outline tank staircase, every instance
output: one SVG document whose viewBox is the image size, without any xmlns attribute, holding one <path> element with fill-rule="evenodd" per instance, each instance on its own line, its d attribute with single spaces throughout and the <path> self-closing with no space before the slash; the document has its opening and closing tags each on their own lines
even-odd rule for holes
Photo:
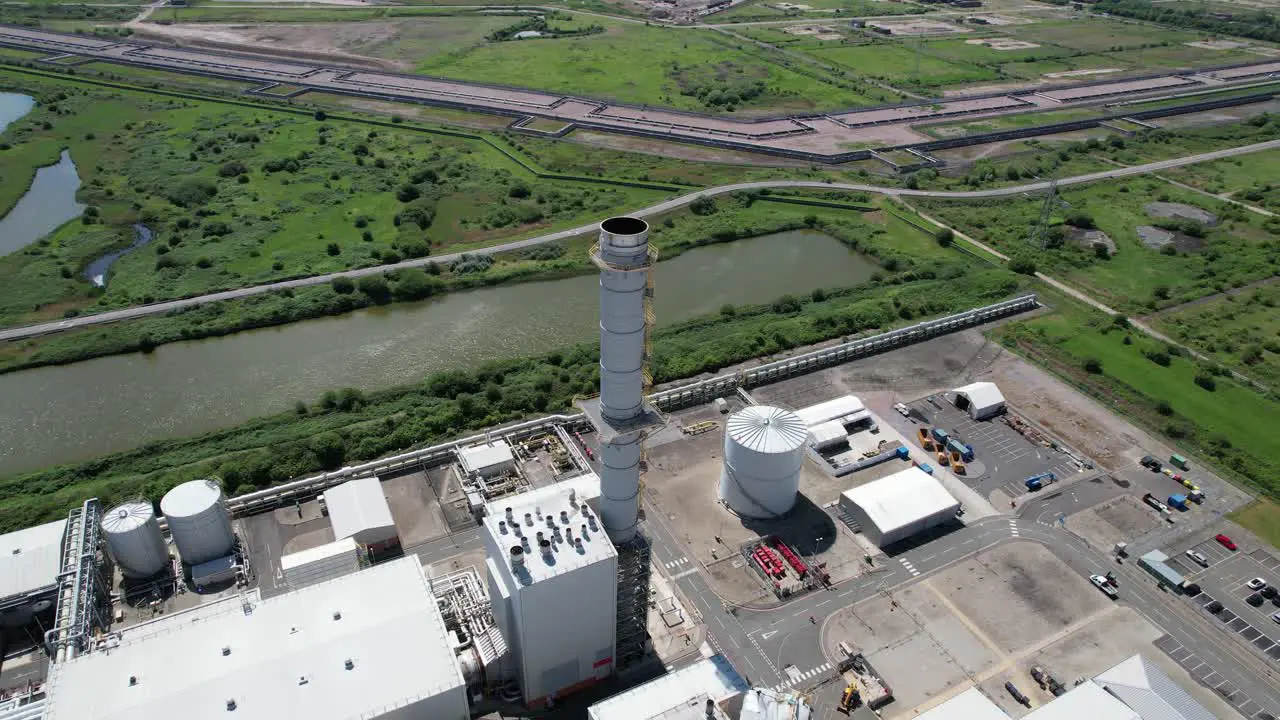
<svg viewBox="0 0 1280 720">
<path fill-rule="evenodd" d="M 102 567 L 101 507 L 96 497 L 85 501 L 81 507 L 70 511 L 64 537 L 60 571 L 57 580 L 54 626 L 45 633 L 46 651 L 55 662 L 72 658 L 89 649 L 93 629 L 106 625 L 102 605 L 108 594 Z"/>
<path fill-rule="evenodd" d="M 861 532 L 860 524 L 841 507 L 838 504 L 831 508 L 832 514 L 852 532 L 857 533 Z"/>
</svg>

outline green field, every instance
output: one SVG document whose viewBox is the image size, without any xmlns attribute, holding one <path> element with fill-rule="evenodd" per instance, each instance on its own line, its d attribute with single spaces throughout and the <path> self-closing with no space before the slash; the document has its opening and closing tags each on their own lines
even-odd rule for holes
<svg viewBox="0 0 1280 720">
<path fill-rule="evenodd" d="M 226 5 L 199 5 L 183 7 L 167 7 L 156 10 L 149 18 L 150 23 L 191 23 L 206 22 L 229 23 L 301 23 L 320 22 L 333 23 L 391 19 L 395 18 L 440 19 L 463 15 L 477 21 L 500 19 L 496 16 L 478 16 L 465 9 L 422 7 L 415 6 L 409 7 L 314 6 L 300 7 L 242 7 L 238 2 Z"/>
<path fill-rule="evenodd" d="M 21 323 L 88 306 L 101 309 L 388 262 L 450 248 L 467 248 L 581 224 L 611 212 L 643 206 L 666 196 L 662 191 L 540 180 L 487 143 L 425 133 L 253 108 L 167 98 L 0 72 L 0 81 L 9 88 L 37 95 L 42 104 L 3 134 L 11 149 L 0 154 L 0 189 L 0 212 L 6 211 L 23 192 L 36 167 L 54 162 L 62 148 L 69 148 L 83 182 L 78 198 L 97 209 L 89 224 L 70 223 L 28 250 L 0 258 L 0 322 Z M 79 276 L 88 259 L 131 241 L 134 222 L 143 222 L 160 233 L 154 248 L 126 255 L 115 267 L 104 295 Z"/>
<path fill-rule="evenodd" d="M 1179 342 L 1183 343 L 1223 364 L 1273 388 L 1280 388 L 1280 310 L 1280 286 L 1272 282 L 1178 311 L 1162 313 L 1155 318 L 1156 326 Z"/>
<path fill-rule="evenodd" d="M 1079 18 L 1067 21 L 1049 21 L 1023 25 L 1008 26 L 1005 31 L 1018 39 L 1055 45 L 1089 53 L 1107 52 L 1168 43 L 1183 43 L 1204 39 L 1198 34 L 1166 29 L 1155 26 L 1109 19 L 1087 19 Z"/>
<path fill-rule="evenodd" d="M 608 32 L 585 37 L 492 43 L 418 64 L 419 72 L 473 81 L 518 85 L 639 104 L 654 104 L 699 111 L 760 109 L 776 112 L 850 107 L 893 99 L 888 92 L 872 89 L 864 94 L 778 65 L 758 47 L 698 30 L 605 23 Z"/>
<path fill-rule="evenodd" d="M 1280 491 L 1280 448 L 1276 434 L 1262 430 L 1280 424 L 1280 403 L 1200 366 L 1137 333 L 1126 330 L 1101 313 L 1086 311 L 1064 303 L 1056 313 L 1002 327 L 996 332 L 1001 341 L 1025 354 L 1107 404 L 1171 439 L 1176 446 L 1200 457 L 1213 458 L 1219 467 L 1274 495 Z"/>
<path fill-rule="evenodd" d="M 1265 497 L 1256 500 L 1245 507 L 1232 513 L 1228 517 L 1233 521 L 1246 528 L 1276 548 L 1280 549 L 1280 503 Z"/>
<path fill-rule="evenodd" d="M 924 44 L 925 52 L 962 62 L 986 65 L 998 65 L 1008 63 L 1026 62 L 1030 60 L 1051 58 L 1071 54 L 1073 50 L 1048 44 L 1033 48 L 1005 50 L 998 50 L 984 45 L 970 44 L 970 40 L 979 39 L 983 36 L 929 41 Z M 989 39 L 998 40 L 1004 36 L 992 34 Z"/>
<path fill-rule="evenodd" d="M 1000 78 L 994 71 L 964 62 L 944 60 L 930 55 L 916 53 L 913 48 L 901 43 L 875 43 L 861 46 L 837 46 L 807 51 L 814 56 L 826 62 L 840 66 L 857 75 L 874 77 L 905 86 L 937 87 L 995 80 Z"/>
<path fill-rule="evenodd" d="M 1128 66 L 1146 70 L 1195 67 L 1200 68 L 1214 66 L 1257 62 L 1266 59 L 1262 56 L 1241 50 L 1216 50 L 1193 47 L 1182 44 L 1128 50 L 1112 53 L 1103 53 L 1100 57 L 1111 58 Z"/>
<path fill-rule="evenodd" d="M 1231 193 L 1232 198 L 1255 205 L 1280 211 L 1280 180 L 1275 171 L 1280 165 L 1280 151 L 1268 151 L 1207 163 L 1169 170 L 1167 174 L 1177 180 L 1212 193 Z"/>
<path fill-rule="evenodd" d="M 1138 179 L 1065 190 L 1060 195 L 1071 207 L 1057 209 L 1053 220 L 1068 232 L 1064 220 L 1083 215 L 1114 241 L 1118 253 L 1105 260 L 1068 239 L 1058 238 L 1056 247 L 1032 249 L 1029 241 L 1044 202 L 1039 198 L 968 203 L 920 199 L 919 204 L 933 216 L 1009 254 L 1033 258 L 1038 269 L 1077 286 L 1121 312 L 1142 314 L 1153 308 L 1184 302 L 1273 275 L 1280 263 L 1273 249 L 1280 226 L 1264 224 L 1259 217 L 1243 210 L 1155 180 Z M 1205 234 L 1200 250 L 1166 253 L 1143 246 L 1135 229 L 1138 225 L 1155 225 L 1158 221 L 1144 212 L 1146 204 L 1156 201 L 1170 201 L 1207 209 L 1221 218 L 1221 225 L 1197 230 Z"/>
</svg>

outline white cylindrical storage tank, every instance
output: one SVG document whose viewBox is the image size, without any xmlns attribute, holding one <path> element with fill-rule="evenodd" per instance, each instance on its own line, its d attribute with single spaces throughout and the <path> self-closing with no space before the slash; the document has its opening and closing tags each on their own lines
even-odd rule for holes
<svg viewBox="0 0 1280 720">
<path fill-rule="evenodd" d="M 769 406 L 750 406 L 730 416 L 726 424 L 724 467 L 719 487 L 719 496 L 736 514 L 754 518 L 772 518 L 786 513 L 793 508 L 798 490 L 800 472 L 809 435 L 808 427 L 797 415 L 789 411 Z"/>
<path fill-rule="evenodd" d="M 168 549 L 151 503 L 147 501 L 133 501 L 123 503 L 107 511 L 103 517 L 101 524 L 105 539 L 111 555 L 126 577 L 135 578 L 149 577 L 161 571 L 170 561 Z"/>
<path fill-rule="evenodd" d="M 178 485 L 167 493 L 161 501 L 161 510 L 167 521 L 169 530 L 183 562 L 189 565 L 195 565 L 227 556 L 232 552 L 235 540 L 228 511 L 225 506 L 220 485 L 215 480 L 195 480 Z"/>
</svg>

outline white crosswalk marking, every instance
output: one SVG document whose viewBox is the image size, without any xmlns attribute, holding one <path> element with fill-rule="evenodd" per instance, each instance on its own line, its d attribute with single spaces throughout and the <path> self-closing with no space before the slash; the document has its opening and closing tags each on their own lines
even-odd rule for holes
<svg viewBox="0 0 1280 720">
<path fill-rule="evenodd" d="M 920 573 L 909 561 L 904 558 L 900 558 L 899 561 L 908 572 L 914 577 L 919 575 Z"/>
<path fill-rule="evenodd" d="M 665 563 L 665 567 L 669 569 L 674 569 L 690 561 L 685 557 L 681 557 L 679 559 Z"/>
<path fill-rule="evenodd" d="M 792 678 L 771 688 L 777 692 L 790 687 L 797 683 L 813 678 L 821 674 L 831 671 L 833 666 L 829 662 L 804 672 L 798 672 L 795 668 L 791 667 L 785 668 L 786 674 Z"/>
<path fill-rule="evenodd" d="M 1016 520 L 1009 520 L 1009 527 L 1012 537 L 1019 537 L 1019 531 L 1018 526 Z"/>
</svg>

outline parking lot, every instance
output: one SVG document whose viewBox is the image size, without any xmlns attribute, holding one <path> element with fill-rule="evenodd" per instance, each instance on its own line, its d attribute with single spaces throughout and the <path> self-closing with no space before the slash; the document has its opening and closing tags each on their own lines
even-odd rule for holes
<svg viewBox="0 0 1280 720">
<path fill-rule="evenodd" d="M 975 421 L 966 413 L 957 408 L 940 393 L 908 403 L 913 419 L 925 421 L 921 425 L 943 428 L 951 437 L 974 447 L 974 460 L 966 464 L 967 474 L 961 477 L 967 485 L 986 497 L 998 490 L 1007 498 L 1014 498 L 1026 493 L 1025 481 L 1035 475 L 1051 471 L 1060 480 L 1078 473 L 1078 468 L 1065 453 L 1035 444 L 1014 430 L 999 417 L 989 420 Z"/>
<path fill-rule="evenodd" d="M 1219 625 L 1239 641 L 1273 662 L 1280 663 L 1280 625 L 1273 621 L 1271 615 L 1280 612 L 1280 595 L 1274 600 L 1266 600 L 1257 608 L 1244 601 L 1254 592 L 1245 583 L 1259 576 L 1269 585 L 1280 583 L 1280 560 L 1264 549 L 1229 551 L 1211 537 L 1189 547 L 1183 547 L 1176 556 L 1171 556 L 1170 565 L 1190 580 L 1200 585 L 1203 592 L 1187 599 L 1203 610 L 1215 601 L 1222 603 L 1223 609 L 1214 615 Z M 1201 553 L 1208 563 L 1207 569 L 1186 556 L 1187 549 Z"/>
<path fill-rule="evenodd" d="M 1166 635 L 1154 641 L 1154 645 L 1164 652 L 1187 671 L 1196 681 L 1211 689 L 1232 705 L 1246 718 L 1260 720 L 1264 717 L 1271 717 L 1264 713 L 1264 708 L 1219 673 L 1215 667 L 1171 637 Z"/>
</svg>

